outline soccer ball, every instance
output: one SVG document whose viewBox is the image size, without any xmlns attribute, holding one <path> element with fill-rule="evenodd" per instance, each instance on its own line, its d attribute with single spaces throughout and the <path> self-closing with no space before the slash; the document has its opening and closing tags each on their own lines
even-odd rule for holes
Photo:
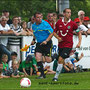
<svg viewBox="0 0 90 90">
<path fill-rule="evenodd" d="M 23 87 L 30 87 L 31 86 L 31 82 L 30 79 L 26 78 L 22 78 L 20 81 L 20 86 Z"/>
</svg>

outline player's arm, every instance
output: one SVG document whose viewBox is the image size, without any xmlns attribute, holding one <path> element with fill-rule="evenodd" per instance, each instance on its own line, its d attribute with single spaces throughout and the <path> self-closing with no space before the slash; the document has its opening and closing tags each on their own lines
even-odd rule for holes
<svg viewBox="0 0 90 90">
<path fill-rule="evenodd" d="M 23 69 L 23 73 L 24 71 L 25 76 L 29 76 L 26 71 L 24 67 Z"/>
<path fill-rule="evenodd" d="M 1 30 L 1 34 L 5 34 L 6 35 L 10 34 L 14 34 L 13 30 L 9 30 L 7 31 Z"/>
<path fill-rule="evenodd" d="M 80 30 L 78 33 L 78 43 L 76 47 L 76 48 L 80 48 L 81 43 L 82 39 L 82 35 Z"/>
<path fill-rule="evenodd" d="M 62 38 L 58 36 L 55 32 L 53 32 L 53 36 L 55 36 L 58 40 L 60 43 L 62 40 Z"/>
<path fill-rule="evenodd" d="M 79 60 L 85 55 L 82 53 L 81 54 L 79 58 Z"/>
<path fill-rule="evenodd" d="M 46 42 L 50 41 L 53 35 L 53 34 L 52 32 L 46 40 Z"/>
<path fill-rule="evenodd" d="M 33 36 L 33 41 L 32 39 L 31 45 L 34 45 L 36 42 L 35 36 Z"/>
<path fill-rule="evenodd" d="M 46 40 L 41 43 L 40 45 L 45 44 L 49 43 L 47 42 L 50 41 L 53 35 L 53 33 L 51 33 Z"/>
<path fill-rule="evenodd" d="M 54 33 L 53 31 L 53 36 L 55 36 L 58 40 L 60 43 L 62 40 L 62 38 L 58 36 L 57 31 L 58 33 L 58 21 L 55 26 Z"/>
<path fill-rule="evenodd" d="M 32 76 L 33 70 L 32 66 L 30 69 L 30 76 Z"/>
<path fill-rule="evenodd" d="M 76 48 L 80 48 L 82 37 L 81 31 L 80 31 L 76 34 L 78 34 L 78 45 L 77 43 Z M 78 27 L 76 23 L 74 21 L 74 25 L 73 30 L 77 30 Z"/>
</svg>

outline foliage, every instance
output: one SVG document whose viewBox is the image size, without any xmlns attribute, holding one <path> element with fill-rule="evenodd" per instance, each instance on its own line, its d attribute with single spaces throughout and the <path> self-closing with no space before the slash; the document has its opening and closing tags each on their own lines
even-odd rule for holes
<svg viewBox="0 0 90 90">
<path fill-rule="evenodd" d="M 3 10 L 7 10 L 10 11 L 11 17 L 12 18 L 14 16 L 21 16 L 22 18 L 23 19 L 27 21 L 28 21 L 28 20 L 34 13 L 38 11 L 42 13 L 43 13 L 44 17 L 45 20 L 46 18 L 46 16 L 48 12 L 56 12 L 56 0 L 0 0 L 0 15 Z M 72 19 L 76 18 L 77 16 L 78 18 L 77 14 L 79 10 L 84 10 L 86 12 L 86 16 L 89 16 L 90 14 L 89 15 L 90 7 L 90 0 L 69 0 L 70 2 L 70 7 L 72 10 Z"/>
<path fill-rule="evenodd" d="M 55 12 L 55 4 L 56 6 L 55 0 L 14 0 L 10 1 L 12 0 L 4 1 L 2 0 L 0 3 L 1 3 L 0 8 L 0 12 L 2 12 L 2 10 L 6 10 L 6 8 L 9 12 L 10 10 L 11 16 L 20 16 L 27 20 L 36 12 L 38 11 L 44 14 L 44 19 L 46 15 L 48 12 Z"/>
<path fill-rule="evenodd" d="M 86 16 L 90 16 L 89 12 L 90 8 L 89 7 L 90 3 L 88 6 L 88 2 L 86 2 L 90 0 L 70 0 L 70 7 L 72 11 L 72 17 L 74 20 L 77 16 L 78 18 L 78 11 L 81 10 L 85 11 Z"/>
</svg>

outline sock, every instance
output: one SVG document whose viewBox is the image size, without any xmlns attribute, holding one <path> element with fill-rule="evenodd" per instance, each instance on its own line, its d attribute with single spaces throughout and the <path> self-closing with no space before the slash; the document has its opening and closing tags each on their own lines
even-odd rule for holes
<svg viewBox="0 0 90 90">
<path fill-rule="evenodd" d="M 39 62 L 37 62 L 38 68 L 38 69 L 41 73 L 41 76 L 45 77 L 43 65 L 41 61 Z"/>
<path fill-rule="evenodd" d="M 56 73 L 54 77 L 54 78 L 58 78 L 58 77 L 62 70 L 63 66 L 63 64 L 58 64 L 56 71 Z"/>
</svg>

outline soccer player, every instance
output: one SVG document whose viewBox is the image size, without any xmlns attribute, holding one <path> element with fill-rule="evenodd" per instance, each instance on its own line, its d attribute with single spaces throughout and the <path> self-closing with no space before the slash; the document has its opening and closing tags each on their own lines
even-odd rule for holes
<svg viewBox="0 0 90 90">
<path fill-rule="evenodd" d="M 50 54 L 51 46 L 52 44 L 51 39 L 53 35 L 53 30 L 49 24 L 49 23 L 43 20 L 42 19 L 41 13 L 37 12 L 37 14 L 36 12 L 34 16 L 35 18 L 35 22 L 32 26 L 33 32 L 35 37 L 32 42 L 34 45 L 35 39 L 36 37 L 37 42 L 35 51 L 36 61 L 37 59 L 37 64 L 39 68 L 38 69 L 41 73 L 41 75 L 37 78 L 41 78 L 39 79 L 44 78 L 45 78 L 43 66 L 42 61 L 42 55 L 45 55 L 46 61 L 50 62 L 48 61 L 51 60 Z"/>
<path fill-rule="evenodd" d="M 59 54 L 58 65 L 56 71 L 56 73 L 53 79 L 53 81 L 58 81 L 58 77 L 61 72 L 63 67 L 65 57 L 66 58 L 68 58 L 73 46 L 73 30 L 76 30 L 78 28 L 77 24 L 70 19 L 71 15 L 71 9 L 67 8 L 63 11 L 64 18 L 63 18 L 59 20 L 58 21 L 56 24 L 56 28 L 54 34 L 55 35 L 56 35 L 59 37 L 61 37 L 62 41 L 58 43 L 59 50 Z M 79 31 L 78 33 L 79 41 L 76 47 L 77 48 L 79 48 L 81 44 L 81 32 Z M 58 35 L 56 33 L 58 32 Z"/>
</svg>

